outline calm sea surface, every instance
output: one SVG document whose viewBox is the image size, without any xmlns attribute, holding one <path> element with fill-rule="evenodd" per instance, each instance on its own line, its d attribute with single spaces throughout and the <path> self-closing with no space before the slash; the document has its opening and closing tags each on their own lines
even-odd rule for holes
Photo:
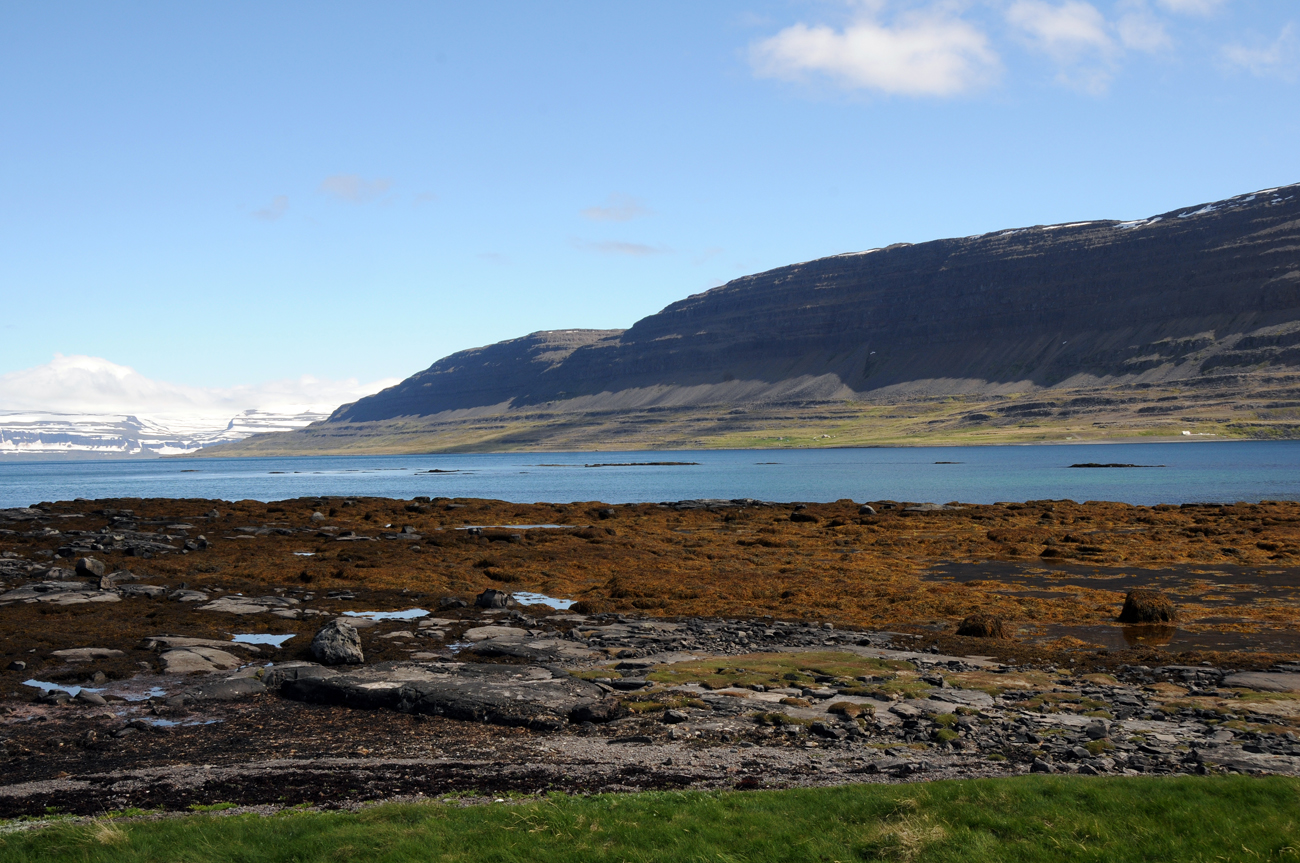
<svg viewBox="0 0 1300 863">
<path fill-rule="evenodd" d="M 982 503 L 1036 499 L 1110 500 L 1139 504 L 1300 499 L 1300 441 L 793 450 L 665 451 L 388 456 L 8 462 L 0 457 L 0 507 L 26 506 L 41 501 L 118 497 L 155 497 L 277 500 L 305 496 L 379 496 L 408 499 L 417 495 L 492 498 L 518 502 L 652 502 L 697 498 L 755 498 L 780 502 L 890 499 L 902 501 Z M 699 462 L 692 465 L 590 467 L 586 465 L 661 461 Z M 1140 468 L 1078 469 L 1069 465 L 1088 462 L 1152 465 Z"/>
</svg>

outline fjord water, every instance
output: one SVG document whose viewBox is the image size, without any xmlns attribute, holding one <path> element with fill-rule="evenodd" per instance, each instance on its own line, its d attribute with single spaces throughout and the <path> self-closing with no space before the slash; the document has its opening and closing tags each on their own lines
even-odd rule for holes
<svg viewBox="0 0 1300 863">
<path fill-rule="evenodd" d="M 653 502 L 698 498 L 755 498 L 763 500 L 821 502 L 839 499 L 985 503 L 1037 499 L 1103 500 L 1142 504 L 1300 499 L 1300 441 L 958 447 L 470 454 L 11 462 L 0 458 L 0 507 L 79 498 L 145 497 L 278 500 L 305 496 L 476 497 L 521 502 Z M 1072 464 L 1092 462 L 1148 465 L 1128 468 L 1070 468 Z M 696 462 L 682 465 L 651 465 L 647 462 Z"/>
</svg>

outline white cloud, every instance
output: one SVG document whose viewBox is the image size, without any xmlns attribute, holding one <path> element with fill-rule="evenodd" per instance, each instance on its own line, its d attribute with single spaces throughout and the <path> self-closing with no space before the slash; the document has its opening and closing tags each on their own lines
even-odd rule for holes
<svg viewBox="0 0 1300 863">
<path fill-rule="evenodd" d="M 1223 4 L 1226 0 L 1157 0 L 1158 5 L 1170 12 L 1185 14 L 1204 15 L 1210 14 Z"/>
<path fill-rule="evenodd" d="M 1295 25 L 1288 23 L 1272 43 L 1249 45 L 1235 43 L 1225 46 L 1221 52 L 1222 59 L 1231 66 L 1245 70 L 1259 77 L 1275 77 L 1290 81 L 1296 80 L 1300 75 L 1300 41 L 1297 37 Z"/>
<path fill-rule="evenodd" d="M 1115 44 L 1110 35 L 1104 16 L 1091 4 L 1077 0 L 1070 0 L 1058 6 L 1041 0 L 1019 0 L 1007 10 L 1007 20 L 1022 32 L 1034 46 L 1062 64 L 1075 63 L 1090 54 L 1108 54 L 1114 51 Z"/>
<path fill-rule="evenodd" d="M 289 205 L 289 200 L 287 196 L 283 195 L 279 195 L 274 197 L 271 203 L 266 207 L 254 211 L 253 215 L 257 218 L 270 221 L 277 220 L 282 217 L 287 210 Z"/>
<path fill-rule="evenodd" d="M 592 220 L 624 222 L 652 212 L 635 198 L 625 195 L 615 193 L 610 195 L 604 205 L 585 208 L 580 212 L 584 217 Z"/>
<path fill-rule="evenodd" d="M 125 414 L 155 418 L 229 418 L 250 409 L 278 412 L 325 412 L 399 382 L 396 378 L 362 384 L 355 380 L 331 381 L 309 377 L 225 388 L 199 388 L 153 380 L 132 369 L 98 357 L 56 355 L 51 363 L 0 375 L 0 411 L 34 411 L 80 413 Z"/>
<path fill-rule="evenodd" d="M 1119 3 L 1119 8 L 1123 13 L 1113 26 L 1093 4 L 1079 0 L 1053 3 L 1042 0 L 1017 0 L 1006 11 L 1007 20 L 1029 46 L 1052 59 L 1058 66 L 1058 82 L 1098 95 L 1106 90 L 1117 71 L 1125 50 L 1158 51 L 1171 47 L 1172 43 L 1162 24 L 1140 0 Z"/>
<path fill-rule="evenodd" d="M 818 75 L 827 77 L 846 88 L 909 96 L 951 96 L 979 88 L 998 78 L 1000 61 L 984 33 L 969 23 L 938 7 L 925 11 L 912 11 L 898 16 L 890 23 L 881 23 L 873 13 L 881 7 L 877 2 L 864 9 L 861 17 L 841 30 L 824 25 L 795 24 L 751 46 L 750 59 L 756 75 L 795 81 Z"/>
<path fill-rule="evenodd" d="M 361 204 L 377 199 L 386 193 L 391 187 L 391 180 L 382 178 L 367 181 L 357 175 L 347 174 L 338 174 L 326 178 L 320 185 L 319 190 L 348 203 Z"/>
<path fill-rule="evenodd" d="M 1116 29 L 1121 43 L 1125 48 L 1152 53 L 1171 48 L 1173 43 L 1163 24 L 1142 6 L 1137 6 L 1134 10 L 1122 15 L 1116 23 Z"/>
</svg>

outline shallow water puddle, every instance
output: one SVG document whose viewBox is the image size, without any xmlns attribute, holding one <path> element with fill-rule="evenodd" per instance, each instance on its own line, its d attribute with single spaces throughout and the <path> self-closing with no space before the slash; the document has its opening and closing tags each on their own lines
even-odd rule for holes
<svg viewBox="0 0 1300 863">
<path fill-rule="evenodd" d="M 428 616 L 430 612 L 421 608 L 406 609 L 408 610 L 386 612 L 378 611 L 347 611 L 341 612 L 344 616 L 368 618 L 374 620 L 410 620 Z"/>
<path fill-rule="evenodd" d="M 567 610 L 577 601 L 573 600 L 557 599 L 543 594 L 524 591 L 513 592 L 513 597 L 522 605 L 529 605 L 540 604 L 549 606 L 558 610 Z"/>
<path fill-rule="evenodd" d="M 23 685 L 39 688 L 44 692 L 48 692 L 57 690 L 65 692 L 74 697 L 84 689 L 89 692 L 100 692 L 104 690 L 74 685 L 62 685 L 49 682 L 32 679 L 23 681 Z"/>
<path fill-rule="evenodd" d="M 578 529 L 584 526 L 574 525 L 544 524 L 511 524 L 507 525 L 467 525 L 454 528 L 454 530 L 472 530 L 495 529 Z"/>
<path fill-rule="evenodd" d="M 118 695 L 128 702 L 142 701 L 154 698 L 166 697 L 167 693 L 165 689 L 155 686 L 143 692 L 116 692 L 112 694 Z"/>
<path fill-rule="evenodd" d="M 293 552 L 293 556 L 300 556 L 304 557 L 315 556 L 316 552 Z"/>
<path fill-rule="evenodd" d="M 293 634 L 286 634 L 282 635 L 261 633 L 239 633 L 233 635 L 232 642 L 239 643 L 261 645 L 271 645 L 277 648 L 283 647 L 284 642 L 296 636 Z"/>
</svg>

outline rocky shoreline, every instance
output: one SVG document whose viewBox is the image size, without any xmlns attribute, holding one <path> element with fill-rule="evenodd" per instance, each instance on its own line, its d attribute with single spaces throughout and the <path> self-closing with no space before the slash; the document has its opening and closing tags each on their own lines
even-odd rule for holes
<svg viewBox="0 0 1300 863">
<path fill-rule="evenodd" d="M 335 805 L 390 796 L 610 791 L 658 788 L 778 787 L 1043 772 L 1122 775 L 1220 772 L 1300 774 L 1300 743 L 1292 725 L 1300 716 L 1300 666 L 1284 664 L 1267 671 L 1240 672 L 1208 665 L 1118 668 L 1113 674 L 1088 674 L 886 646 L 915 637 L 776 623 L 757 632 L 749 621 L 698 619 L 669 622 L 469 609 L 456 622 L 494 633 L 452 656 L 334 667 L 298 661 L 247 664 L 233 673 L 110 682 L 88 688 L 52 689 L 28 704 L 7 703 L 3 726 L 6 780 L 0 787 L 0 816 L 36 815 L 50 808 L 85 814 L 129 807 L 175 809 L 220 803 Z M 729 669 L 751 670 L 772 658 L 796 668 L 803 684 L 719 686 Z M 877 672 L 850 677 L 817 673 L 817 668 L 858 666 Z M 703 682 L 673 683 L 678 670 Z"/>
<path fill-rule="evenodd" d="M 904 618 L 887 630 L 802 610 L 798 616 L 669 614 L 557 600 L 491 576 L 512 566 L 497 547 L 535 553 L 549 573 L 565 562 L 556 545 L 565 542 L 579 562 L 595 540 L 615 536 L 586 524 L 523 530 L 485 519 L 473 532 L 446 526 L 322 529 L 319 509 L 305 509 L 302 524 L 227 524 L 210 502 L 147 502 L 153 532 L 128 508 L 75 502 L 0 514 L 4 670 L 0 674 L 0 817 L 138 809 L 180 811 L 196 805 L 347 806 L 376 799 L 681 788 L 766 788 L 1042 772 L 1117 775 L 1230 772 L 1300 774 L 1300 665 L 1294 656 L 1239 651 L 1182 653 L 1034 642 L 1015 635 L 1017 623 L 969 629 L 986 637 L 953 635 L 958 626 Z M 333 587 L 304 581 L 292 561 L 362 544 L 398 547 L 397 568 L 427 561 L 413 546 L 465 554 L 482 590 L 454 592 L 378 586 L 383 571 Z M 740 502 L 683 501 L 657 509 L 676 531 L 687 517 L 730 527 L 741 513 L 762 511 L 842 553 L 843 533 L 823 511 Z M 965 519 L 969 507 L 899 507 L 898 529 L 915 530 L 915 519 Z M 600 581 L 611 605 L 646 592 L 626 569 Z M 771 544 L 791 554 L 780 533 L 740 534 L 741 555 Z M 617 508 L 589 507 L 594 525 L 629 518 Z M 315 551 L 261 543 L 299 543 L 311 535 Z M 272 574 L 236 581 L 234 567 Z M 880 515 L 854 503 L 852 511 L 868 523 Z M 923 528 L 957 530 L 964 522 L 929 522 Z M 390 502 L 416 514 L 429 504 Z M 434 546 L 439 529 L 456 545 Z"/>
</svg>

